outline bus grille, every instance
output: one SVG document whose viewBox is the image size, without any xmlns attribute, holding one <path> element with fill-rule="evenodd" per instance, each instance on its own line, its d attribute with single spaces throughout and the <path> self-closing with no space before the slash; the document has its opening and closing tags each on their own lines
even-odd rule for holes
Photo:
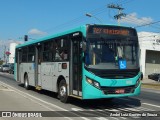
<svg viewBox="0 0 160 120">
<path fill-rule="evenodd" d="M 100 78 L 111 79 L 121 79 L 132 78 L 138 75 L 139 71 L 139 69 L 135 70 L 88 70 L 97 76 L 102 77 Z"/>
<path fill-rule="evenodd" d="M 105 87 L 101 86 L 101 90 L 102 90 L 104 94 L 120 94 L 133 93 L 135 89 L 135 88 L 134 84 L 133 86 L 121 87 Z M 124 91 L 122 92 L 116 92 L 119 90 Z"/>
<path fill-rule="evenodd" d="M 137 74 L 137 72 L 119 72 L 117 73 L 102 73 L 98 75 L 99 77 L 106 78 L 114 79 L 118 79 L 131 78 L 136 76 Z"/>
<path fill-rule="evenodd" d="M 111 72 L 113 71 L 107 71 L 95 72 L 95 76 L 96 75 L 102 78 L 111 79 L 120 79 L 131 78 L 135 77 L 138 73 L 140 71 L 129 71 L 125 70 L 127 71 L 117 71 Z"/>
</svg>

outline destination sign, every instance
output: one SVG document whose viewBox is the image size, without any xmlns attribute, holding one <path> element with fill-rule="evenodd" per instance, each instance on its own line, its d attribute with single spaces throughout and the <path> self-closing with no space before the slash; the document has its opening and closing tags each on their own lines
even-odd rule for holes
<svg viewBox="0 0 160 120">
<path fill-rule="evenodd" d="M 118 30 L 118 29 L 104 28 L 93 28 L 93 33 L 96 34 L 102 34 L 115 35 L 129 35 L 129 31 L 125 29 Z"/>
<path fill-rule="evenodd" d="M 130 28 L 121 27 L 117 26 L 100 26 L 96 25 L 98 26 L 94 25 L 96 26 L 89 26 L 88 31 L 89 34 L 98 34 L 96 35 L 101 34 L 112 35 L 116 35 L 131 36 L 129 35 L 133 36 L 137 36 L 136 33 L 136 31 L 134 29 Z"/>
</svg>

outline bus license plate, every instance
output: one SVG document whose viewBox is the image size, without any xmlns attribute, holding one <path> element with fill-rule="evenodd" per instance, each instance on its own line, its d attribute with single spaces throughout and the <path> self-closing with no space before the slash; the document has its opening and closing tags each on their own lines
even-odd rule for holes
<svg viewBox="0 0 160 120">
<path fill-rule="evenodd" d="M 125 90 L 123 89 L 117 89 L 116 88 L 115 93 L 120 94 L 125 92 Z"/>
</svg>

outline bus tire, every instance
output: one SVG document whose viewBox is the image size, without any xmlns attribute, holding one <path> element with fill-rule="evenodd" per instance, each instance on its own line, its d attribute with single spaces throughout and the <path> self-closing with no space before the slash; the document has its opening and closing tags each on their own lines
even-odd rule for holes
<svg viewBox="0 0 160 120">
<path fill-rule="evenodd" d="M 65 103 L 69 102 L 69 98 L 68 94 L 67 87 L 65 80 L 61 80 L 59 84 L 59 89 L 58 87 L 59 91 L 58 89 L 58 95 L 61 102 Z"/>
<path fill-rule="evenodd" d="M 29 84 L 28 75 L 25 75 L 24 80 L 24 86 L 26 90 L 29 90 Z"/>
</svg>

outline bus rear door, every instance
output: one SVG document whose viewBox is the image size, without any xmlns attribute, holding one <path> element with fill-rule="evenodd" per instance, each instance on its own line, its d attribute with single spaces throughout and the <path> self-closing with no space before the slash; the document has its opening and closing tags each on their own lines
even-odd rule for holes
<svg viewBox="0 0 160 120">
<path fill-rule="evenodd" d="M 17 49 L 16 51 L 17 57 L 17 73 L 16 71 L 17 77 L 17 81 L 21 83 L 23 83 L 23 81 L 21 79 L 21 74 L 22 74 L 20 69 L 21 67 L 22 57 L 22 53 L 21 49 Z"/>
<path fill-rule="evenodd" d="M 35 52 L 36 56 L 35 54 L 35 86 L 37 90 L 41 90 L 42 89 L 41 86 L 42 88 L 41 82 L 42 84 L 41 79 L 41 59 L 42 45 L 41 46 L 39 42 L 38 44 L 35 49 L 36 49 Z"/>
</svg>

